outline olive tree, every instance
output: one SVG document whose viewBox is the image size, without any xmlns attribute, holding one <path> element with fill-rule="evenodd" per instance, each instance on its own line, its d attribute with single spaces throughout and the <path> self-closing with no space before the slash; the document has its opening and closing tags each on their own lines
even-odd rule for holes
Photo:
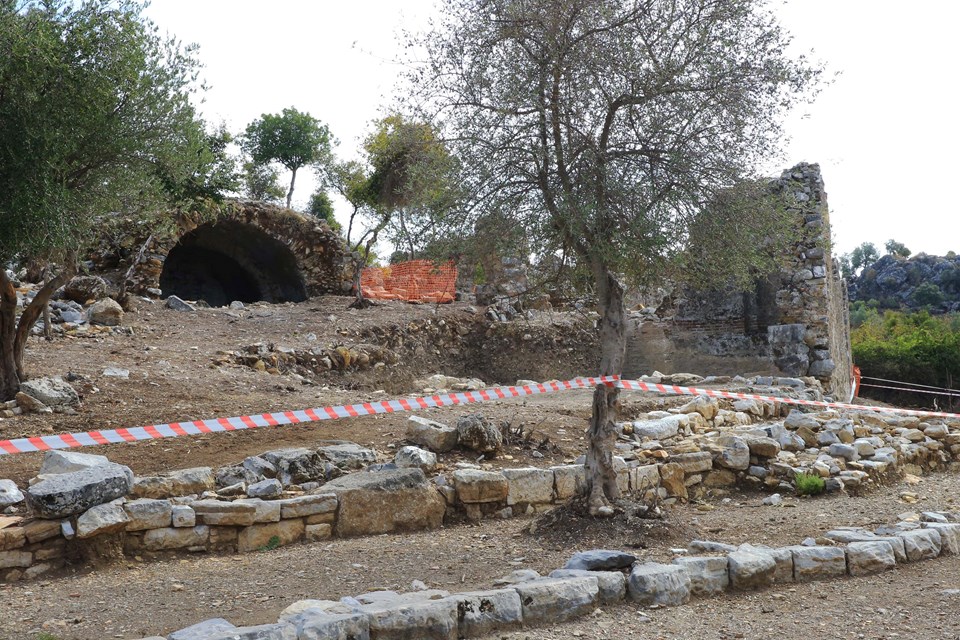
<svg viewBox="0 0 960 640">
<path fill-rule="evenodd" d="M 55 291 L 75 270 L 75 253 L 99 217 L 144 203 L 163 201 L 166 188 L 175 188 L 185 195 L 196 194 L 197 180 L 211 170 L 197 159 L 212 160 L 204 141 L 204 130 L 188 100 L 198 66 L 191 50 L 158 35 L 155 26 L 142 16 L 142 5 L 129 0 L 0 0 L 0 401 L 14 397 L 24 376 L 23 355 L 29 332 Z M 64 258 L 61 272 L 48 280 L 17 319 L 18 296 L 4 268 L 17 258 L 58 258 Z"/>
<path fill-rule="evenodd" d="M 423 120 L 436 123 L 442 136 L 463 165 L 465 188 L 473 197 L 472 211 L 504 214 L 526 229 L 545 255 L 571 254 L 591 273 L 600 315 L 600 374 L 620 374 L 625 348 L 624 279 L 649 273 L 685 243 L 688 227 L 719 194 L 748 178 L 782 141 L 781 118 L 794 103 L 811 95 L 821 70 L 785 53 L 789 39 L 762 0 L 446 0 L 430 29 L 411 44 L 427 61 L 411 73 L 408 108 Z M 599 385 L 595 391 L 586 464 L 590 513 L 613 514 L 611 502 L 619 498 L 613 462 L 618 394 L 616 386 Z M 741 226 L 716 228 L 727 251 L 754 251 L 761 243 Z"/>
</svg>

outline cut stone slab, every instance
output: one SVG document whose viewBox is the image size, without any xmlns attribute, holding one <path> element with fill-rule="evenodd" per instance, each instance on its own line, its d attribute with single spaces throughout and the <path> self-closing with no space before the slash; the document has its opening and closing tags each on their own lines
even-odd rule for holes
<svg viewBox="0 0 960 640">
<path fill-rule="evenodd" d="M 191 502 L 190 506 L 196 513 L 198 519 L 202 524 L 222 526 L 249 526 L 254 524 L 256 513 L 256 507 L 252 504 L 240 502 L 226 502 L 217 500 L 208 499 Z"/>
<path fill-rule="evenodd" d="M 634 434 L 641 439 L 645 438 L 653 440 L 661 440 L 675 436 L 679 433 L 682 428 L 688 425 L 690 420 L 686 414 L 670 416 L 652 420 L 646 420 L 636 421 L 632 423 Z"/>
<path fill-rule="evenodd" d="M 296 630 L 294 626 L 280 623 L 269 624 L 253 626 L 237 627 L 233 629 L 207 636 L 205 640 L 294 640 Z"/>
<path fill-rule="evenodd" d="M 586 479 L 584 465 L 562 465 L 549 468 L 554 474 L 554 482 L 556 498 L 559 500 L 566 500 L 585 492 L 586 486 Z"/>
<path fill-rule="evenodd" d="M 875 541 L 852 542 L 847 545 L 846 550 L 848 572 L 852 576 L 858 576 L 872 574 L 893 568 L 896 564 L 896 560 L 893 547 L 888 541 Z"/>
<path fill-rule="evenodd" d="M 739 550 L 728 554 L 730 581 L 731 587 L 738 590 L 743 590 L 765 588 L 773 584 L 776 570 L 776 563 L 773 557 L 768 554 Z"/>
<path fill-rule="evenodd" d="M 290 519 L 273 523 L 257 524 L 241 529 L 238 535 L 237 550 L 241 553 L 249 552 L 264 548 L 269 548 L 288 545 L 303 539 L 305 534 L 305 525 L 303 519 Z"/>
<path fill-rule="evenodd" d="M 139 531 L 170 527 L 172 519 L 172 506 L 169 501 L 152 499 L 137 499 L 124 504 L 124 509 L 129 517 L 129 521 L 126 526 L 126 531 Z"/>
<path fill-rule="evenodd" d="M 523 612 L 523 621 L 525 625 L 559 622 L 568 620 L 588 614 L 595 609 L 599 600 L 599 587 L 597 579 L 593 577 L 575 577 L 571 578 L 543 578 L 515 584 L 512 588 L 520 595 Z"/>
<path fill-rule="evenodd" d="M 194 527 L 196 524 L 196 514 L 190 506 L 186 505 L 173 505 L 171 514 L 173 527 Z"/>
<path fill-rule="evenodd" d="M 550 578 L 593 577 L 597 579 L 599 591 L 599 605 L 611 604 L 623 601 L 626 596 L 627 585 L 626 576 L 619 571 L 593 571 L 565 569 L 553 570 L 549 575 Z"/>
<path fill-rule="evenodd" d="M 33 563 L 33 554 L 27 551 L 13 550 L 8 551 L 0 551 L 0 569 L 17 568 L 29 568 Z"/>
<path fill-rule="evenodd" d="M 844 549 L 839 547 L 821 546 L 787 546 L 792 555 L 794 572 L 794 581 L 799 582 L 814 581 L 846 575 L 847 571 L 846 556 Z"/>
<path fill-rule="evenodd" d="M 411 416 L 408 421 L 407 430 L 407 438 L 411 441 L 434 452 L 442 453 L 452 451 L 458 445 L 458 432 L 456 428 L 418 416 Z"/>
<path fill-rule="evenodd" d="M 58 377 L 29 380 L 21 383 L 20 391 L 38 400 L 48 407 L 74 407 L 80 404 L 79 396 L 70 384 Z"/>
<path fill-rule="evenodd" d="M 472 469 L 459 469 L 453 472 L 453 481 L 459 500 L 466 504 L 501 502 L 506 500 L 509 492 L 509 483 L 506 477 L 500 472 L 484 471 Z"/>
<path fill-rule="evenodd" d="M 279 497 L 283 491 L 283 487 L 279 480 L 274 478 L 270 478 L 251 484 L 247 488 L 247 495 L 252 498 L 262 498 L 269 499 Z"/>
<path fill-rule="evenodd" d="M 683 557 L 674 559 L 673 563 L 685 568 L 690 578 L 690 590 L 693 595 L 702 596 L 711 595 L 725 591 L 729 585 L 729 577 L 728 558 L 724 556 L 695 557 Z"/>
<path fill-rule="evenodd" d="M 942 546 L 940 533 L 935 529 L 914 529 L 916 530 L 902 531 L 896 535 L 904 541 L 906 557 L 908 561 L 912 562 L 936 557 L 940 555 Z"/>
<path fill-rule="evenodd" d="M 50 450 L 45 453 L 39 472 L 39 476 L 68 473 L 110 464 L 110 460 L 104 456 L 100 455 L 87 454 L 71 451 Z"/>
<path fill-rule="evenodd" d="M 706 451 L 694 452 L 674 455 L 670 457 L 670 462 L 675 463 L 680 465 L 686 474 L 693 474 L 707 472 L 711 470 L 713 466 L 712 454 Z"/>
<path fill-rule="evenodd" d="M 636 556 L 621 551 L 611 550 L 592 550 L 575 553 L 562 568 L 570 570 L 603 571 L 615 571 L 631 568 L 637 560 Z"/>
<path fill-rule="evenodd" d="M 773 584 L 789 583 L 794 581 L 794 575 L 793 556 L 790 550 L 786 548 L 774 548 L 762 545 L 753 545 L 746 543 L 738 547 L 738 551 L 745 551 L 749 553 L 757 553 L 767 555 L 773 559 L 775 564 L 775 568 L 773 576 Z"/>
<path fill-rule="evenodd" d="M 236 629 L 234 625 L 222 618 L 214 618 L 199 623 L 172 633 L 167 636 L 167 640 L 205 640 L 212 635 Z"/>
<path fill-rule="evenodd" d="M 318 489 L 324 493 L 319 493 L 276 501 L 281 506 L 281 518 L 285 519 L 290 518 L 306 517 L 323 514 L 331 514 L 335 513 L 338 503 L 337 495 L 330 490 L 328 484 Z"/>
<path fill-rule="evenodd" d="M 397 453 L 395 457 L 394 462 L 398 468 L 420 468 L 426 473 L 432 472 L 437 466 L 437 455 L 431 451 L 414 446 L 403 446 Z"/>
<path fill-rule="evenodd" d="M 929 529 L 933 529 L 939 532 L 941 539 L 941 553 L 960 554 L 960 524 L 952 523 L 946 523 L 928 522 L 923 525 Z"/>
<path fill-rule="evenodd" d="M 351 443 L 340 444 L 327 446 L 319 448 L 319 454 L 339 467 L 350 469 L 360 469 L 368 464 L 377 462 L 377 455 L 374 450 Z"/>
<path fill-rule="evenodd" d="M 369 617 L 365 614 L 351 613 L 347 614 L 337 613 L 329 613 L 315 609 L 305 611 L 297 616 L 292 621 L 295 626 L 297 640 L 370 640 Z"/>
<path fill-rule="evenodd" d="M 143 540 L 144 548 L 149 551 L 174 550 L 195 547 L 206 547 L 210 537 L 210 530 L 208 526 L 202 525 L 191 527 L 156 529 L 145 531 Z"/>
<path fill-rule="evenodd" d="M 22 502 L 25 499 L 23 494 L 12 480 L 4 479 L 0 479 L 0 509 Z"/>
<path fill-rule="evenodd" d="M 677 606 L 689 602 L 691 591 L 691 579 L 685 568 L 679 565 L 671 565 L 656 563 L 644 563 L 634 567 L 628 579 L 628 591 L 630 599 L 643 605 Z"/>
<path fill-rule="evenodd" d="M 434 600 L 410 600 L 402 599 L 392 602 L 390 600 L 362 606 L 361 610 L 369 616 L 370 638 L 389 640 L 456 640 L 458 636 L 458 603 L 450 597 Z"/>
<path fill-rule="evenodd" d="M 545 504 L 553 502 L 554 482 L 554 473 L 548 469 L 528 468 L 521 468 L 517 469 L 503 469 L 502 473 L 506 477 L 509 484 L 507 499 L 507 506 L 519 504 Z"/>
<path fill-rule="evenodd" d="M 519 629 L 523 624 L 521 599 L 516 590 L 511 589 L 467 592 L 451 595 L 450 599 L 456 602 L 459 634 L 463 638 L 472 638 L 500 632 Z"/>
<path fill-rule="evenodd" d="M 95 506 L 126 496 L 133 487 L 133 474 L 129 468 L 115 463 L 109 463 L 69 473 L 53 475 L 27 488 L 26 493 L 27 503 L 37 516 L 48 519 L 62 518 L 82 513 Z"/>
<path fill-rule="evenodd" d="M 278 522 L 281 520 L 281 506 L 280 501 L 272 500 L 265 500 L 258 498 L 246 498 L 233 501 L 236 503 L 253 505 L 255 509 L 254 524 L 260 524 Z"/>
<path fill-rule="evenodd" d="M 683 467 L 679 464 L 673 462 L 660 465 L 659 471 L 660 477 L 660 484 L 666 491 L 668 496 L 678 498 L 684 500 L 688 499 L 688 492 L 685 483 L 685 473 Z"/>
<path fill-rule="evenodd" d="M 445 501 L 437 489 L 427 482 L 425 475 L 420 469 L 397 469 L 393 470 L 355 472 L 324 484 L 321 490 L 335 494 L 340 499 L 336 527 L 339 536 L 369 535 L 397 531 L 418 531 L 441 527 L 446 509 Z"/>
</svg>

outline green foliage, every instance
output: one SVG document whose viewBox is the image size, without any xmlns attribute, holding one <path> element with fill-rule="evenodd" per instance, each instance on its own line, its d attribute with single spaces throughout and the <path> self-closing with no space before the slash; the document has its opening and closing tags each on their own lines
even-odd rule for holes
<svg viewBox="0 0 960 640">
<path fill-rule="evenodd" d="M 865 242 L 855 248 L 849 256 L 849 263 L 854 275 L 859 274 L 862 270 L 867 268 L 879 259 L 879 254 L 874 243 Z"/>
<path fill-rule="evenodd" d="M 895 311 L 887 311 L 882 314 L 866 314 L 861 325 L 851 331 L 851 340 L 854 361 L 867 376 L 951 388 L 960 377 L 960 317 L 955 314 L 932 316 L 926 311 L 907 313 Z M 929 397 L 912 394 L 903 399 L 911 404 L 929 402 Z"/>
<path fill-rule="evenodd" d="M 886 242 L 884 246 L 885 246 L 886 253 L 894 256 L 906 258 L 910 256 L 911 252 L 904 244 L 891 239 Z"/>
<path fill-rule="evenodd" d="M 818 495 L 824 492 L 826 488 L 826 484 L 824 479 L 818 475 L 800 472 L 796 474 L 795 481 L 796 491 L 798 495 Z"/>
<path fill-rule="evenodd" d="M 339 222 L 335 219 L 333 204 L 329 196 L 323 188 L 321 187 L 311 195 L 308 203 L 306 212 L 315 217 L 324 220 L 335 231 L 342 231 L 342 227 Z"/>
<path fill-rule="evenodd" d="M 270 551 L 275 549 L 279 547 L 281 543 L 281 540 L 279 536 L 274 535 L 269 538 L 266 544 L 258 548 L 261 551 Z"/>
<path fill-rule="evenodd" d="M 940 288 L 935 284 L 931 282 L 924 282 L 915 289 L 912 295 L 914 303 L 923 307 L 934 307 L 940 305 L 944 299 L 944 295 Z"/>
<path fill-rule="evenodd" d="M 279 114 L 264 114 L 258 119 L 248 125 L 244 134 L 243 147 L 254 165 L 265 165 L 275 161 L 291 171 L 291 180 L 286 202 L 289 208 L 294 189 L 297 171 L 305 166 L 312 165 L 323 165 L 329 161 L 331 150 L 331 137 L 327 127 L 308 113 L 300 112 L 293 108 L 286 108 Z"/>
<path fill-rule="evenodd" d="M 858 301 L 851 304 L 850 311 L 850 324 L 853 329 L 857 328 L 865 323 L 873 320 L 878 317 L 877 304 L 877 300 L 871 300 L 866 302 Z"/>
<path fill-rule="evenodd" d="M 243 165 L 243 173 L 244 193 L 250 199 L 273 203 L 279 203 L 283 201 L 286 191 L 279 181 L 279 171 L 269 164 L 258 164 L 248 160 Z"/>
<path fill-rule="evenodd" d="M 187 99 L 199 68 L 192 48 L 182 49 L 176 41 L 160 38 L 154 25 L 142 16 L 142 5 L 131 0 L 47 0 L 5 0 L 0 3 L 0 262 L 17 253 L 41 253 L 68 245 L 76 246 L 89 230 L 97 213 L 139 211 L 175 198 L 210 195 L 208 180 L 219 173 L 212 146 Z"/>
</svg>

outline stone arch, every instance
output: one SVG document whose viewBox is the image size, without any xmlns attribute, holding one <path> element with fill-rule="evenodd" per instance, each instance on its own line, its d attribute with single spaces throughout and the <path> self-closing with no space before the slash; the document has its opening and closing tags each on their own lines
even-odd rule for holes
<svg viewBox="0 0 960 640">
<path fill-rule="evenodd" d="M 175 295 L 188 300 L 202 299 L 212 306 L 222 306 L 234 301 L 299 302 L 311 296 L 348 291 L 350 279 L 345 267 L 349 263 L 342 238 L 325 223 L 281 207 L 258 202 L 240 201 L 225 204 L 216 214 L 203 221 L 182 215 L 173 234 L 152 236 L 143 244 L 126 275 L 124 285 L 126 291 L 141 295 L 164 296 Z"/>
</svg>

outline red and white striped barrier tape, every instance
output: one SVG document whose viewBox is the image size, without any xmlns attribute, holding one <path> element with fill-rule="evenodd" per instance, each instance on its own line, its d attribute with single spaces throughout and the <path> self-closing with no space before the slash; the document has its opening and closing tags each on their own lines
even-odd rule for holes
<svg viewBox="0 0 960 640">
<path fill-rule="evenodd" d="M 602 376 L 519 386 L 510 386 L 421 397 L 408 398 L 245 416 L 163 424 L 140 427 L 61 434 L 5 440 L 0 440 L 0 456 L 4 455 L 157 439 L 311 422 L 475 403 L 538 395 L 576 389 L 589 389 L 600 383 L 613 385 L 619 376 Z"/>
<path fill-rule="evenodd" d="M 472 391 L 301 410 L 137 427 L 0 440 L 0 456 L 4 455 L 177 437 L 301 423 L 476 403 L 546 394 L 569 390 L 593 388 L 596 384 L 606 384 L 626 390 L 643 391 L 671 395 L 684 395 L 734 399 L 747 399 L 824 408 L 836 408 L 883 413 L 897 413 L 926 417 L 960 418 L 959 414 L 819 401 L 644 382 L 639 380 L 620 380 L 618 376 L 601 376 L 519 386 L 508 386 Z"/>
</svg>

